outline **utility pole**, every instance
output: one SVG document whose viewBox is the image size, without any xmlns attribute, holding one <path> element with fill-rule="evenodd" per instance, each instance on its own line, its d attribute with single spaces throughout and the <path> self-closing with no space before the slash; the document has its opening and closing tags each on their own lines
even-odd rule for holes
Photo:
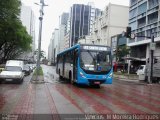
<svg viewBox="0 0 160 120">
<path fill-rule="evenodd" d="M 34 4 L 40 5 L 40 9 L 39 13 L 40 11 L 39 24 L 39 30 L 38 43 L 38 49 L 37 62 L 36 66 L 37 66 L 36 76 L 36 80 L 37 80 L 38 72 L 40 69 L 40 59 L 41 55 L 40 57 L 41 51 L 41 43 L 42 29 L 42 22 L 44 13 L 43 12 L 43 7 L 45 6 L 49 6 L 44 4 L 44 0 L 40 0 L 40 4 L 36 3 Z"/>
<path fill-rule="evenodd" d="M 149 84 L 152 83 L 153 75 L 153 62 L 154 52 L 155 46 L 154 39 L 154 35 L 152 35 L 150 45 L 150 50 L 149 63 L 149 69 L 148 80 Z"/>
</svg>

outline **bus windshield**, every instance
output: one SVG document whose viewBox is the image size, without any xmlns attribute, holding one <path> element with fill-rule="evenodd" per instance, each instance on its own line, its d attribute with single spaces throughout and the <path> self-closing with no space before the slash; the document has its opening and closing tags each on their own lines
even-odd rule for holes
<svg viewBox="0 0 160 120">
<path fill-rule="evenodd" d="M 108 51 L 95 51 L 87 50 L 83 50 L 81 51 L 80 60 L 80 65 L 83 70 L 87 71 L 102 72 L 107 72 L 112 68 L 111 61 L 111 53 Z"/>
</svg>

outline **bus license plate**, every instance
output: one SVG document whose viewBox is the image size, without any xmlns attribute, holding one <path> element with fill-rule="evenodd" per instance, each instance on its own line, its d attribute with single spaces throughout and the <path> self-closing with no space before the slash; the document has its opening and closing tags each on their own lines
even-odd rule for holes
<svg viewBox="0 0 160 120">
<path fill-rule="evenodd" d="M 94 84 L 100 84 L 100 82 L 94 82 Z"/>
</svg>

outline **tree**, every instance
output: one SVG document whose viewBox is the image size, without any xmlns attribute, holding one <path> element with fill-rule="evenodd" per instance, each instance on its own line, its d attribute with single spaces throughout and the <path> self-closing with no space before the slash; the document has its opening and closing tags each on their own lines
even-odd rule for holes
<svg viewBox="0 0 160 120">
<path fill-rule="evenodd" d="M 125 60 L 123 58 L 129 54 L 130 50 L 129 47 L 128 49 L 126 45 L 122 45 L 124 46 L 118 46 L 117 49 L 116 54 L 117 62 L 122 64 L 123 66 L 123 72 L 125 69 Z"/>
<path fill-rule="evenodd" d="M 116 54 L 118 62 L 119 61 L 123 61 L 124 59 L 123 58 L 127 55 L 129 54 L 130 49 L 126 47 L 128 46 L 124 45 L 122 46 L 118 46 L 117 49 Z"/>
<path fill-rule="evenodd" d="M 22 24 L 19 18 L 20 12 L 21 3 L 20 0 L 1 0 L 0 5 L 0 61 L 6 62 L 5 61 L 8 59 L 13 59 L 17 57 L 24 52 L 27 51 L 31 50 L 32 37 L 27 33 L 26 29 Z"/>
<path fill-rule="evenodd" d="M 21 2 L 18 0 L 1 0 L 0 5 L 0 35 L 1 33 L 0 40 L 0 45 L 1 47 L 3 43 L 4 45 L 5 39 L 3 39 L 7 36 L 10 29 L 10 27 L 12 24 L 13 23 L 18 20 L 19 20 L 18 16 L 20 15 L 20 8 Z"/>
<path fill-rule="evenodd" d="M 45 51 L 41 50 L 40 53 L 40 59 L 43 58 L 45 58 Z M 34 50 L 34 53 L 36 56 L 37 59 L 38 52 L 38 48 L 35 52 Z"/>
</svg>

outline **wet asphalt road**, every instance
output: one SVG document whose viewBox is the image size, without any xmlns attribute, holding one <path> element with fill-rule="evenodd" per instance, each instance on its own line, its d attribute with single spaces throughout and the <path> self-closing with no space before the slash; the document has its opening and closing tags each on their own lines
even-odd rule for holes
<svg viewBox="0 0 160 120">
<path fill-rule="evenodd" d="M 72 85 L 64 81 L 59 81 L 58 76 L 55 71 L 55 67 L 51 66 L 42 65 L 44 76 L 45 84 L 31 84 L 30 81 L 32 75 L 25 77 L 23 84 L 9 84 L 11 83 L 4 84 L 0 84 L 0 114 L 26 114 L 30 115 L 35 114 L 80 114 L 84 113 L 86 114 L 90 113 L 108 114 L 114 113 L 123 114 L 160 114 L 160 84 L 155 84 L 151 85 L 122 81 L 118 80 L 114 80 L 112 85 L 101 85 L 100 89 L 88 87 L 89 86 L 80 86 Z M 28 116 L 24 118 L 22 118 L 27 120 L 32 118 L 32 116 Z M 50 117 L 54 119 L 60 119 L 55 115 Z M 44 116 L 40 118 L 43 119 Z"/>
</svg>

